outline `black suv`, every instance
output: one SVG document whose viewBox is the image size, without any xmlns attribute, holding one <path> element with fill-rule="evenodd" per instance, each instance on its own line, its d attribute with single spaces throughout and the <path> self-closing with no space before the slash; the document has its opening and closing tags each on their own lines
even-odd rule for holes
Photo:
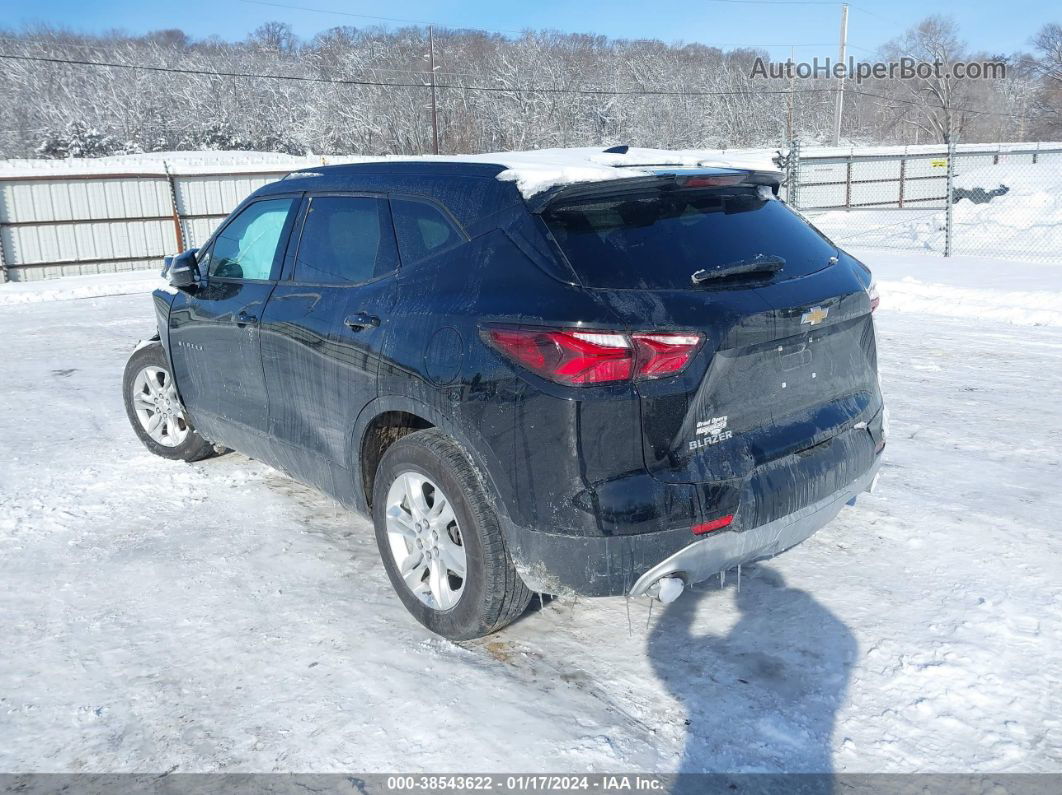
<svg viewBox="0 0 1062 795">
<path fill-rule="evenodd" d="M 429 629 L 454 640 L 497 631 L 520 615 L 533 593 L 649 596 L 671 601 L 688 585 L 745 562 L 776 554 L 804 540 L 872 484 L 884 444 L 872 311 L 877 301 L 867 268 L 826 239 L 777 198 L 778 173 L 717 168 L 616 169 L 616 179 L 561 185 L 524 197 L 513 182 L 498 178 L 505 164 L 438 160 L 373 162 L 300 171 L 256 191 L 229 216 L 201 249 L 183 253 L 166 263 L 171 287 L 154 292 L 159 334 L 136 348 L 126 368 L 123 391 L 132 427 L 152 452 L 190 462 L 229 447 L 267 463 L 371 516 L 385 568 L 405 607 Z"/>
</svg>

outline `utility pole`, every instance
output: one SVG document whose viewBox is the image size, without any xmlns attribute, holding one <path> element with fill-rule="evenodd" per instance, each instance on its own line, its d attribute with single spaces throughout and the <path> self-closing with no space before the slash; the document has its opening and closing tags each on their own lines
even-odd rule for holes
<svg viewBox="0 0 1062 795">
<path fill-rule="evenodd" d="M 791 52 L 789 62 L 789 87 L 787 107 L 787 129 L 786 142 L 792 142 L 794 134 L 794 109 L 795 97 L 794 93 L 795 69 L 795 47 L 791 47 Z"/>
<path fill-rule="evenodd" d="M 1024 142 L 1025 133 L 1026 101 L 1026 95 L 1024 89 L 1023 91 L 1021 101 L 1021 114 L 1019 119 L 1018 142 Z"/>
<path fill-rule="evenodd" d="M 439 143 L 437 118 L 435 66 L 433 36 L 433 28 L 429 25 L 429 48 L 431 99 L 431 116 L 433 147 L 433 154 L 439 155 Z"/>
<path fill-rule="evenodd" d="M 952 256 L 954 248 L 953 201 L 954 192 L 955 160 L 956 145 L 953 137 L 949 133 L 949 138 L 947 146 L 947 192 L 945 214 L 945 244 L 944 257 Z"/>
<path fill-rule="evenodd" d="M 843 74 L 839 79 L 836 100 L 834 121 L 833 146 L 839 145 L 843 105 L 844 78 Z M 846 53 L 848 18 L 848 4 L 844 3 L 841 7 L 841 20 L 840 33 L 839 56 L 838 62 L 846 66 Z"/>
</svg>

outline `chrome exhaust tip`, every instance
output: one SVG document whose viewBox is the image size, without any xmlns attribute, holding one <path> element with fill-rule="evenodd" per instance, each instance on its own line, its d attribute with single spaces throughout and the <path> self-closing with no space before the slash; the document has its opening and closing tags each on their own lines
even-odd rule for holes
<svg viewBox="0 0 1062 795">
<path fill-rule="evenodd" d="M 655 582 L 646 590 L 646 594 L 654 598 L 658 599 L 664 604 L 669 604 L 675 601 L 684 592 L 686 585 L 685 579 L 678 573 L 662 577 Z"/>
</svg>

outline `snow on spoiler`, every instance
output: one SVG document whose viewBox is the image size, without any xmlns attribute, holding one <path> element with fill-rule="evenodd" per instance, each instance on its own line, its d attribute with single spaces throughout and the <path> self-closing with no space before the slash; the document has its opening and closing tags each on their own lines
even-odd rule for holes
<svg viewBox="0 0 1062 795">
<path fill-rule="evenodd" d="M 525 199 L 541 204 L 542 194 L 548 193 L 554 199 L 558 193 L 557 189 L 594 183 L 683 174 L 714 173 L 724 171 L 775 175 L 774 182 L 780 182 L 781 174 L 773 170 L 775 165 L 766 151 L 666 150 L 619 146 L 606 149 L 588 147 L 474 155 L 471 159 L 484 160 L 502 165 L 505 169 L 496 176 L 498 180 L 514 182 Z"/>
</svg>

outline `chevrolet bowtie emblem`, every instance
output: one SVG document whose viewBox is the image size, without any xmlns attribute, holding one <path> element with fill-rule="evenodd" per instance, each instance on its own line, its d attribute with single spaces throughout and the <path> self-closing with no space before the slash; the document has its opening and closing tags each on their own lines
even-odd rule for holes
<svg viewBox="0 0 1062 795">
<path fill-rule="evenodd" d="M 829 312 L 829 308 L 824 308 L 819 306 L 815 306 L 801 316 L 801 324 L 817 325 L 823 322 L 827 317 Z"/>
</svg>

